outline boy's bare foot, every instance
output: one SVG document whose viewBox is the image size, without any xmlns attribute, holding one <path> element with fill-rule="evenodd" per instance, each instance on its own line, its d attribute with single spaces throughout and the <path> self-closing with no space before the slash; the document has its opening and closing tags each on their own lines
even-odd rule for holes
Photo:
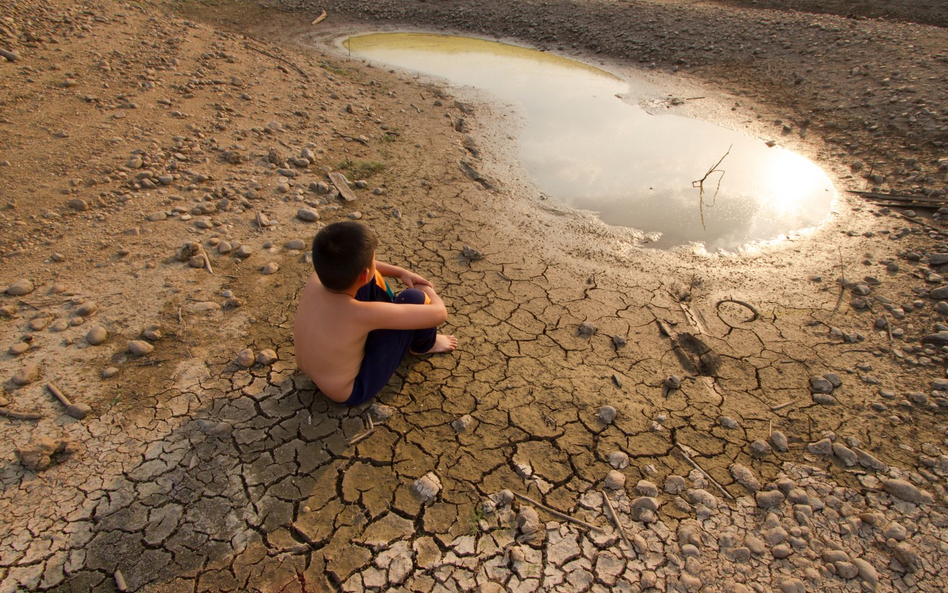
<svg viewBox="0 0 948 593">
<path fill-rule="evenodd" d="M 422 354 L 430 354 L 450 352 L 456 349 L 458 341 L 454 335 L 444 335 L 439 333 L 437 334 L 435 343 L 432 348 Z M 413 354 L 417 355 L 418 353 L 409 351 Z"/>
</svg>

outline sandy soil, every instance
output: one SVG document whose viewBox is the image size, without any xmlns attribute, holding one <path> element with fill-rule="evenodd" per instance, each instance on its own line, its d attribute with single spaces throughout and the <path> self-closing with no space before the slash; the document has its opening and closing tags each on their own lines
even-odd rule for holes
<svg viewBox="0 0 948 593">
<path fill-rule="evenodd" d="M 947 259 L 940 216 L 903 216 L 844 194 L 828 224 L 806 236 L 733 256 L 644 250 L 631 235 L 539 197 L 515 160 L 508 113 L 481 99 L 457 103 L 450 89 L 348 59 L 324 45 L 341 34 L 374 28 L 444 29 L 515 40 L 647 77 L 664 95 L 709 97 L 669 108 L 775 139 L 820 161 L 843 190 L 871 187 L 941 199 L 946 189 L 946 31 L 928 25 L 678 2 L 324 2 L 285 12 L 242 3 L 105 4 L 15 1 L 0 21 L 0 48 L 16 53 L 0 65 L 0 288 L 3 392 L 0 411 L 43 415 L 41 419 L 0 418 L 0 590 L 150 590 L 648 590 L 938 590 L 946 546 L 945 307 L 938 268 Z M 456 354 L 409 361 L 369 410 L 330 405 L 295 368 L 291 332 L 296 297 L 310 270 L 305 247 L 318 225 L 348 217 L 366 220 L 384 237 L 380 257 L 433 278 L 450 306 L 449 330 L 462 341 Z M 606 530 L 600 535 L 500 492 L 508 488 Z M 341 171 L 358 184 L 354 203 L 339 200 L 326 172 Z M 81 420 L 66 415 L 49 384 L 93 410 Z M 613 530 L 607 493 L 630 542 Z M 369 414 L 373 432 L 353 445 Z"/>
</svg>

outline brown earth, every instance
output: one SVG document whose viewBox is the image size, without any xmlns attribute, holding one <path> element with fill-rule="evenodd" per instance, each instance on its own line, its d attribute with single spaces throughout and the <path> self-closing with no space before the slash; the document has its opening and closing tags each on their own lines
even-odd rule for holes
<svg viewBox="0 0 948 593">
<path fill-rule="evenodd" d="M 43 414 L 41 421 L 0 418 L 0 590 L 114 590 L 118 569 L 132 590 L 466 589 L 471 588 L 590 590 L 660 588 L 759 586 L 857 590 L 827 552 L 837 548 L 874 566 L 882 589 L 936 590 L 945 572 L 945 436 L 945 349 L 919 342 L 946 320 L 927 291 L 941 284 L 926 257 L 947 250 L 938 217 L 909 220 L 842 195 L 832 219 L 810 235 L 732 256 L 644 250 L 629 234 L 539 197 L 514 160 L 501 109 L 488 103 L 457 105 L 449 90 L 349 59 L 322 44 L 344 33 L 381 26 L 446 29 L 521 41 L 643 75 L 679 96 L 708 96 L 673 109 L 777 140 L 818 160 L 844 189 L 872 186 L 937 198 L 945 196 L 948 87 L 947 31 L 925 25 L 685 2 L 312 2 L 299 13 L 240 3 L 136 3 L 12 1 L 0 20 L 0 48 L 17 52 L 17 61 L 0 62 L 0 287 L 27 278 L 34 291 L 0 298 L 2 410 Z M 292 240 L 308 241 L 319 224 L 358 215 L 383 237 L 379 257 L 433 278 L 452 314 L 447 328 L 462 340 L 456 354 L 409 361 L 379 398 L 374 433 L 353 447 L 346 440 L 363 431 L 362 410 L 329 405 L 295 368 L 291 332 L 296 297 L 311 268 Z M 601 537 L 551 522 L 520 547 L 512 511 L 483 516 L 481 501 L 506 487 L 611 529 L 600 492 L 615 452 L 628 454 L 627 488 L 612 493 L 622 521 L 646 546 L 627 551 L 613 532 Z M 771 510 L 796 540 L 789 559 L 769 550 L 741 564 L 722 534 L 749 542 L 775 527 L 733 466 L 747 466 L 765 487 L 786 477 L 808 496 L 812 520 L 788 502 Z M 675 475 L 688 477 L 688 491 L 662 491 L 654 523 L 632 507 L 635 496 Z M 45 471 L 16 457 L 43 436 L 72 443 Z M 323 187 L 329 169 L 366 182 L 354 203 L 342 203 Z M 49 382 L 94 410 L 85 420 L 71 419 L 44 387 Z M 788 435 L 790 451 L 751 455 L 751 442 L 769 439 L 773 430 Z M 443 488 L 426 503 L 410 492 L 413 482 L 432 471 Z M 810 394 L 809 379 L 832 371 L 843 381 L 827 398 Z M 191 241 L 207 254 L 210 269 L 190 267 L 174 253 Z M 244 348 L 275 351 L 279 360 L 244 368 L 235 362 Z M 886 494 L 902 479 L 931 494 L 912 503 Z M 733 503 L 685 462 L 678 445 L 728 490 Z M 702 566 L 695 569 L 682 533 L 697 526 Z M 806 446 L 828 433 L 844 448 L 827 457 Z M 129 341 L 145 339 L 155 350 L 140 356 L 128 353 Z M 855 448 L 884 465 L 844 463 Z M 464 174 L 462 159 L 489 178 L 488 188 Z M 611 425 L 596 419 L 604 403 L 619 411 Z M 729 299 L 748 302 L 760 313 L 753 321 Z M 906 21 L 939 22 L 923 6 Z M 298 219 L 300 207 L 320 212 L 318 224 Z M 453 130 L 457 117 L 467 118 L 470 140 Z M 567 562 L 556 559 L 571 540 L 579 551 Z M 103 344 L 86 336 L 97 325 L 108 332 Z M 662 387 L 671 374 L 683 378 L 680 390 Z M 869 16 L 894 4 L 863 3 Z M 484 254 L 477 260 L 461 255 L 467 245 Z M 316 27 L 309 23 L 324 8 L 330 17 Z M 481 147 L 478 161 L 464 145 Z"/>
</svg>

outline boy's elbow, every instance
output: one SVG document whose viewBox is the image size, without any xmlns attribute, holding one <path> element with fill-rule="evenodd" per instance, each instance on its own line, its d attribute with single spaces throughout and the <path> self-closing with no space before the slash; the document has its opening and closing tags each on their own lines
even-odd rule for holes
<svg viewBox="0 0 948 593">
<path fill-rule="evenodd" d="M 436 325 L 440 325 L 446 322 L 448 318 L 448 313 L 445 306 L 442 304 L 439 308 L 436 320 Z"/>
</svg>

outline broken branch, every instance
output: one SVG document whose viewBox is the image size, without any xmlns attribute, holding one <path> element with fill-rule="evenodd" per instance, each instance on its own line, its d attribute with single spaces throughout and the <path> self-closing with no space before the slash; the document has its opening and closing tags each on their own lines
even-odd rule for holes
<svg viewBox="0 0 948 593">
<path fill-rule="evenodd" d="M 39 420 L 44 418 L 44 416 L 40 414 L 32 413 L 26 413 L 16 412 L 0 407 L 0 415 L 15 419 L 24 420 Z"/>
<path fill-rule="evenodd" d="M 361 434 L 355 436 L 348 441 L 348 446 L 354 445 L 364 440 L 374 433 L 374 428 L 372 428 Z"/>
<path fill-rule="evenodd" d="M 322 10 L 320 15 L 315 19 L 311 22 L 311 25 L 316 25 L 323 21 L 327 17 L 327 13 L 326 10 Z"/>
<path fill-rule="evenodd" d="M 608 497 L 604 491 L 600 491 L 601 495 L 602 495 L 611 515 L 613 521 L 623 540 L 628 548 L 633 551 L 635 551 L 628 539 L 624 529 L 620 522 L 619 517 L 616 511 Z"/>
<path fill-rule="evenodd" d="M 677 442 L 675 447 L 687 462 L 695 469 L 699 471 L 714 485 L 722 492 L 727 499 L 734 500 L 734 498 L 728 491 L 693 460 L 691 458 Z"/>
<path fill-rule="evenodd" d="M 602 529 L 596 526 L 576 518 L 572 517 L 536 501 L 527 496 L 516 492 L 512 492 L 515 496 L 527 502 L 536 506 L 557 517 L 600 533 L 604 533 Z"/>
<path fill-rule="evenodd" d="M 781 410 L 790 406 L 794 404 L 795 402 L 796 401 L 792 401 L 788 402 L 771 407 L 771 411 L 774 412 Z"/>
</svg>

